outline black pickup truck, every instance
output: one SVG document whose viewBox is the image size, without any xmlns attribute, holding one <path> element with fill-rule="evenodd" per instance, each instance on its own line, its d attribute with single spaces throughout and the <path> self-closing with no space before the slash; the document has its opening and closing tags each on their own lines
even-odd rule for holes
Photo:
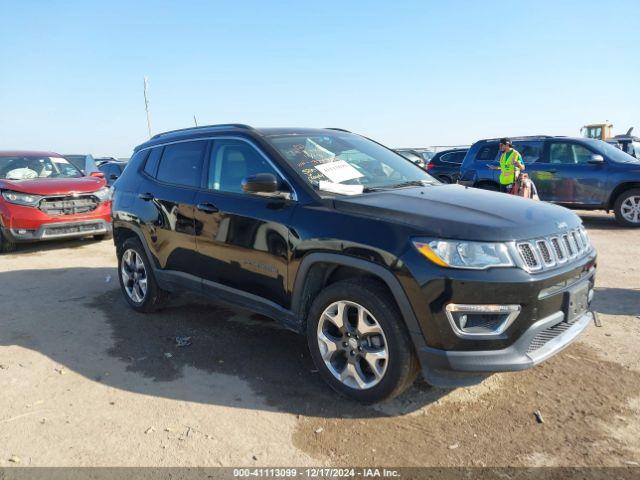
<svg viewBox="0 0 640 480">
<path fill-rule="evenodd" d="M 563 207 L 457 185 L 444 185 L 404 158 L 370 139 L 340 129 L 256 128 L 234 124 L 192 128 L 159 134 L 136 148 L 127 168 L 114 184 L 113 205 L 114 235 L 122 293 L 133 309 L 146 312 L 160 307 L 170 292 L 186 288 L 222 301 L 255 310 L 306 336 L 310 352 L 323 378 L 337 391 L 363 402 L 374 402 L 393 397 L 411 385 L 420 369 L 428 382 L 439 387 L 474 383 L 491 372 L 528 369 L 558 352 L 578 336 L 592 320 L 589 305 L 593 295 L 596 253 L 578 216 Z"/>
</svg>

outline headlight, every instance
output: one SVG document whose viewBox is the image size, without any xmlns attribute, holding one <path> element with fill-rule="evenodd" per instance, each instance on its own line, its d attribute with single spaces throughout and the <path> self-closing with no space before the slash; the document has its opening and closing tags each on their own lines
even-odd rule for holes
<svg viewBox="0 0 640 480">
<path fill-rule="evenodd" d="M 42 197 L 37 195 L 23 193 L 11 191 L 3 191 L 2 194 L 3 198 L 7 201 L 14 204 L 29 206 L 36 206 L 40 201 Z"/>
<path fill-rule="evenodd" d="M 107 201 L 111 199 L 111 190 L 107 187 L 105 187 L 93 193 L 100 201 L 101 202 Z"/>
<path fill-rule="evenodd" d="M 435 264 L 442 267 L 468 269 L 486 269 L 492 267 L 511 267 L 515 265 L 509 253 L 507 245 L 503 243 L 493 243 L 445 240 L 429 240 L 421 241 L 417 240 L 413 242 L 420 253 Z"/>
</svg>

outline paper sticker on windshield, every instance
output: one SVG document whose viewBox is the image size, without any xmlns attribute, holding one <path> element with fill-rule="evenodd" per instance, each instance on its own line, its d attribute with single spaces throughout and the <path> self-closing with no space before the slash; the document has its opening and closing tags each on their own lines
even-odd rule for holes
<svg viewBox="0 0 640 480">
<path fill-rule="evenodd" d="M 66 159 L 58 157 L 49 157 L 52 162 L 55 163 L 65 164 L 68 163 Z"/>
<path fill-rule="evenodd" d="M 343 160 L 339 160 L 331 162 L 317 165 L 315 165 L 315 168 L 328 178 L 332 183 L 338 183 L 362 177 L 363 175 L 352 166 Z"/>
</svg>

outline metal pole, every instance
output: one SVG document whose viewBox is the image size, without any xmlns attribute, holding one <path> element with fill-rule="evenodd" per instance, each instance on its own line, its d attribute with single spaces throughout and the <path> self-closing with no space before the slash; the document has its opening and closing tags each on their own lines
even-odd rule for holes
<svg viewBox="0 0 640 480">
<path fill-rule="evenodd" d="M 152 135 L 151 132 L 151 125 L 150 121 L 149 104 L 147 93 L 148 83 L 147 77 L 145 75 L 144 80 L 144 94 L 145 108 L 147 121 L 148 131 L 148 132 L 150 139 Z"/>
</svg>

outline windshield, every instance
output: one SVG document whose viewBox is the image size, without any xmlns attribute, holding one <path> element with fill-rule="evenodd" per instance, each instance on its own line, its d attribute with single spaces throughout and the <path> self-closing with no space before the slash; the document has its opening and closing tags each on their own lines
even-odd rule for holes
<svg viewBox="0 0 640 480">
<path fill-rule="evenodd" d="M 610 144 L 600 140 L 592 140 L 593 144 L 602 154 L 606 156 L 610 159 L 616 162 L 627 163 L 639 163 L 638 159 L 624 152 L 620 149 Z"/>
<path fill-rule="evenodd" d="M 317 135 L 305 135 L 301 134 L 272 136 L 267 139 L 311 186 L 318 190 L 344 194 L 355 194 L 377 189 L 397 188 L 411 184 L 421 185 L 438 182 L 415 164 L 396 153 L 366 138 L 347 133 L 325 133 Z"/>
<path fill-rule="evenodd" d="M 15 180 L 24 180 L 48 178 L 67 178 L 82 177 L 81 172 L 64 158 L 58 157 L 32 156 L 11 156 L 7 157 L 0 157 L 0 179 Z"/>
</svg>

